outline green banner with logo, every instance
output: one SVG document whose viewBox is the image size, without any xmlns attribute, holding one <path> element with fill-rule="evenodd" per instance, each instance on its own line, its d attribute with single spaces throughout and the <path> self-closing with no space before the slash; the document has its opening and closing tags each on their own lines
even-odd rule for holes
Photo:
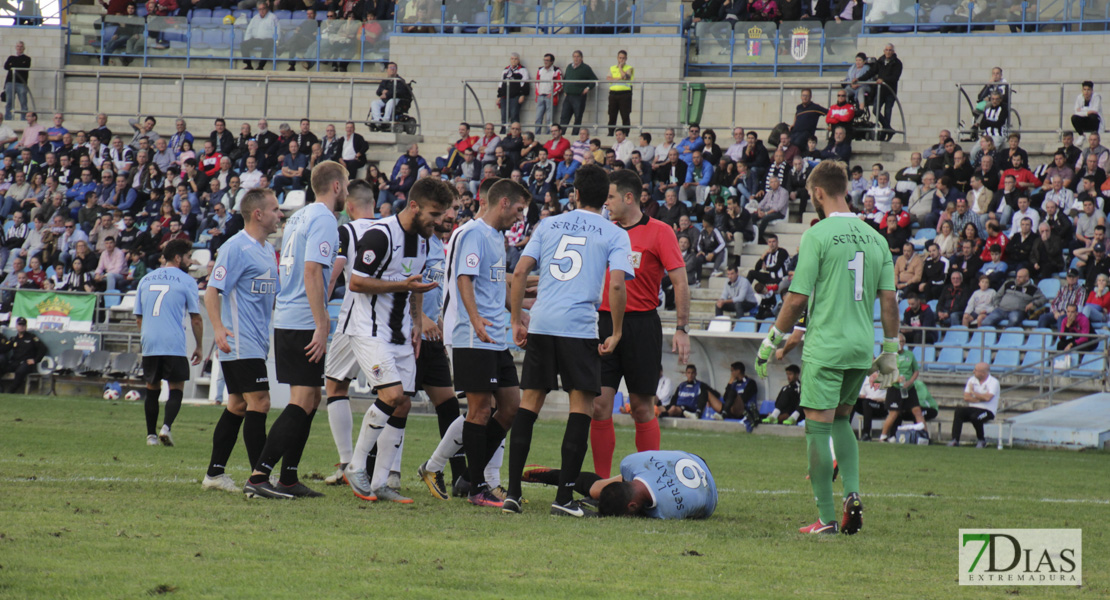
<svg viewBox="0 0 1110 600">
<path fill-rule="evenodd" d="M 27 318 L 27 328 L 48 331 L 91 331 L 97 299 L 94 294 L 60 294 L 52 292 L 40 292 L 21 290 L 16 293 L 12 314 L 12 322 L 19 317 Z"/>
</svg>

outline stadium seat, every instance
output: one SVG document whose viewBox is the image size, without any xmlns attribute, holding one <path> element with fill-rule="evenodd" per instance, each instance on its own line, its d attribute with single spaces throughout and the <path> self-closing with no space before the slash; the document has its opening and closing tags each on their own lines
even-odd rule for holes
<svg viewBox="0 0 1110 600">
<path fill-rule="evenodd" d="M 207 273 L 208 263 L 211 259 L 211 252 L 207 249 L 195 249 L 192 258 L 194 262 L 190 267 L 189 271 L 192 276 L 197 277 L 202 277 Z"/>
<path fill-rule="evenodd" d="M 100 377 L 104 375 L 110 366 L 111 360 L 111 353 L 107 351 L 102 350 L 90 353 L 81 366 L 79 370 L 80 374 L 87 377 Z"/>
<path fill-rule="evenodd" d="M 931 363 L 927 366 L 926 370 L 933 372 L 951 372 L 956 365 L 962 364 L 964 360 L 963 347 L 942 347 L 935 362 Z"/>
<path fill-rule="evenodd" d="M 1046 328 L 1034 328 L 1031 333 L 1032 333 L 1021 347 L 1024 349 L 1039 350 L 1046 348 L 1054 347 L 1054 344 L 1050 344 L 1051 340 L 1046 341 L 1044 340 L 1045 336 L 1051 334 L 1053 330 Z"/>
<path fill-rule="evenodd" d="M 770 400 L 765 400 L 760 403 L 759 410 L 761 414 L 769 414 L 773 412 L 775 407 L 774 401 Z"/>
<path fill-rule="evenodd" d="M 624 396 L 623 392 L 617 391 L 614 396 L 613 409 L 613 414 L 619 414 L 624 403 Z"/>
<path fill-rule="evenodd" d="M 881 309 L 880 300 L 876 299 L 873 306 L 873 321 L 877 323 L 881 321 Z"/>
<path fill-rule="evenodd" d="M 731 328 L 730 318 L 726 316 L 720 316 L 712 319 L 708 324 L 707 331 L 714 332 L 728 332 Z"/>
<path fill-rule="evenodd" d="M 136 372 L 140 363 L 140 354 L 128 352 L 123 352 L 116 355 L 112 360 L 107 372 L 110 377 L 131 379 L 135 377 Z"/>
<path fill-rule="evenodd" d="M 985 362 L 990 363 L 990 347 L 984 348 L 971 347 L 968 351 L 966 358 L 961 362 L 954 365 L 954 370 L 959 373 L 964 372 L 970 372 L 974 370 L 975 365 L 981 362 Z"/>
<path fill-rule="evenodd" d="M 71 349 L 63 351 L 58 358 L 53 373 L 55 375 L 71 375 L 76 373 L 80 369 L 85 357 L 85 353 L 80 350 Z"/>
<path fill-rule="evenodd" d="M 1014 327 L 1004 329 L 994 346 L 999 348 L 1012 349 L 1017 349 L 1021 347 L 1024 342 L 1025 336 L 1023 329 Z"/>
<path fill-rule="evenodd" d="M 1046 278 L 1037 283 L 1037 286 L 1048 299 L 1054 299 L 1061 287 L 1061 284 L 1059 280 L 1054 278 Z"/>
<path fill-rule="evenodd" d="M 935 313 L 939 302 L 938 300 L 932 300 L 927 303 L 927 304 L 934 313 Z"/>
<path fill-rule="evenodd" d="M 938 346 L 960 346 L 966 344 L 968 341 L 968 332 L 963 330 L 959 330 L 955 331 L 947 331 L 945 337 L 935 344 Z"/>
<path fill-rule="evenodd" d="M 898 304 L 898 309 L 899 315 L 904 314 L 908 307 L 908 301 L 903 299 Z"/>
<path fill-rule="evenodd" d="M 1051 365 L 1044 361 L 1045 355 L 1040 349 L 1026 351 L 1021 363 L 1022 368 L 1019 373 L 1028 375 L 1039 374 L 1042 368 L 1048 369 Z"/>
<path fill-rule="evenodd" d="M 1000 371 L 1008 371 L 1015 368 L 1019 365 L 1019 351 L 1016 349 L 1004 349 L 997 351 L 991 364 L 992 369 Z"/>
<path fill-rule="evenodd" d="M 212 9 L 194 9 L 190 11 L 189 18 L 190 23 L 193 23 L 197 18 L 206 19 L 210 19 L 212 16 Z"/>
<path fill-rule="evenodd" d="M 301 190 L 295 190 L 287 193 L 280 207 L 283 212 L 293 212 L 305 206 L 305 192 Z"/>
<path fill-rule="evenodd" d="M 737 321 L 733 327 L 733 332 L 742 333 L 757 333 L 757 324 L 754 320 L 742 319 Z"/>
</svg>

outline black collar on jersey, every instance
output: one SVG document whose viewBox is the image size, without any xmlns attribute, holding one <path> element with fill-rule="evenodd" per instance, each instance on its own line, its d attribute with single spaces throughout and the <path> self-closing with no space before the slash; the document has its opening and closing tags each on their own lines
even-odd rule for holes
<svg viewBox="0 0 1110 600">
<path fill-rule="evenodd" d="M 618 225 L 619 226 L 626 231 L 629 231 L 639 226 L 646 225 L 649 221 L 650 217 L 646 213 L 642 213 L 641 219 L 637 222 L 631 226 L 626 228 L 622 226 Z"/>
</svg>

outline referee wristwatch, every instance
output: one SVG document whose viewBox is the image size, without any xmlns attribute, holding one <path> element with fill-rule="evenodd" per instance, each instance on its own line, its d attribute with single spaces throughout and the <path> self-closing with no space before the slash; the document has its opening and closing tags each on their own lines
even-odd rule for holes
<svg viewBox="0 0 1110 600">
<path fill-rule="evenodd" d="M 688 327 L 685 325 L 676 325 L 675 329 L 675 333 L 680 331 L 688 334 Z"/>
</svg>

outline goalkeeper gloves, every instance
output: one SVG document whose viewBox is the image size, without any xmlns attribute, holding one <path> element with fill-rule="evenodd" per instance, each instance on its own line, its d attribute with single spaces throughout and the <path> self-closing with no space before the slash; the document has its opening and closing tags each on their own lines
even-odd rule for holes
<svg viewBox="0 0 1110 600">
<path fill-rule="evenodd" d="M 879 374 L 877 381 L 881 389 L 885 389 L 894 386 L 897 380 L 899 374 L 897 364 L 897 354 L 899 350 L 899 341 L 895 338 L 884 338 L 882 345 L 882 352 L 873 362 L 870 372 L 878 372 Z"/>
<path fill-rule="evenodd" d="M 776 326 L 772 326 L 768 336 L 764 339 L 759 348 L 757 354 L 757 359 L 755 365 L 756 373 L 759 378 L 767 378 L 767 366 L 769 361 L 778 347 L 786 337 L 784 333 L 778 330 Z"/>
</svg>

